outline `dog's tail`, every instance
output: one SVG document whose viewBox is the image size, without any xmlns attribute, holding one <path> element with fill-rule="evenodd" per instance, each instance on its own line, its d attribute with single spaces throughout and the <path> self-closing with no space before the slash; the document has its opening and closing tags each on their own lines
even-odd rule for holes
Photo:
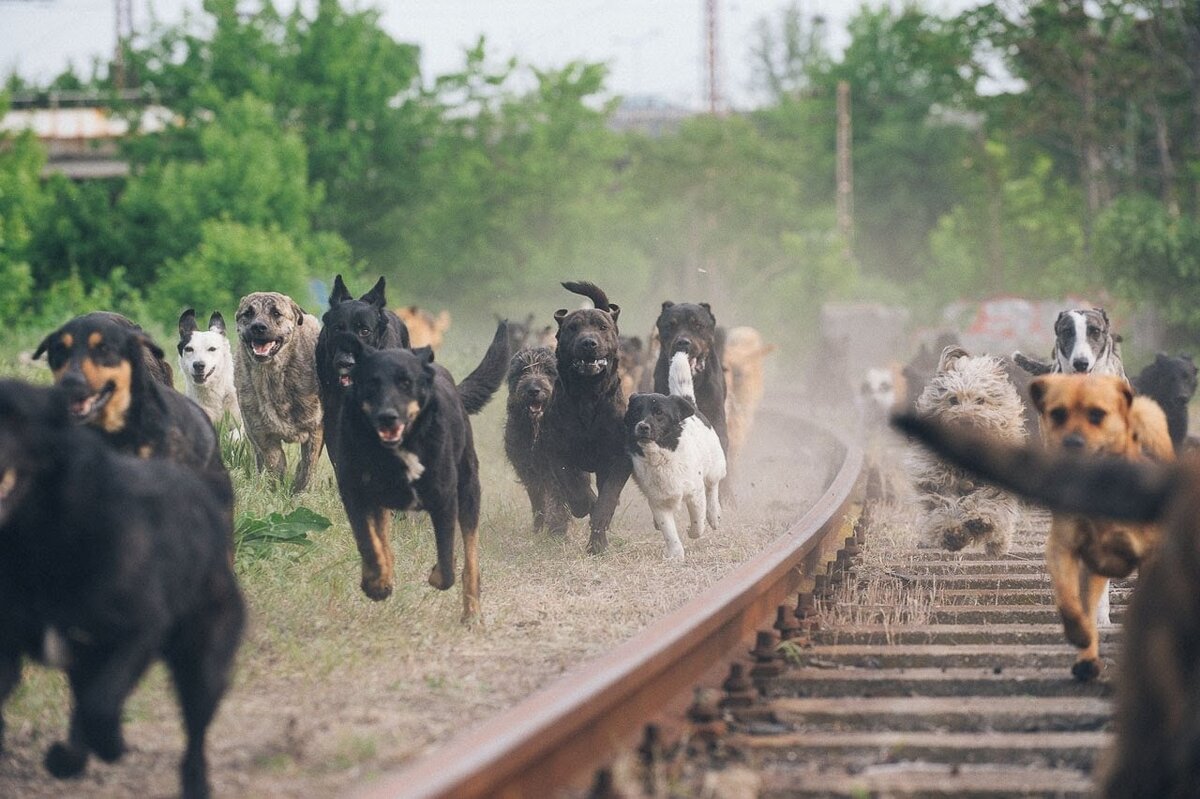
<svg viewBox="0 0 1200 799">
<path fill-rule="evenodd" d="M 476 414 L 488 403 L 503 383 L 508 370 L 510 358 L 507 320 L 502 320 L 498 325 L 492 341 L 481 362 L 471 373 L 458 384 L 457 388 L 467 414 Z"/>
<path fill-rule="evenodd" d="M 893 416 L 893 424 L 900 430 L 916 438 L 930 449 L 952 463 L 975 473 L 993 483 L 1045 505 L 1052 510 L 1140 522 L 1156 521 L 1164 514 L 1169 497 L 1185 477 L 1184 470 L 1172 465 L 1110 457 L 1091 457 L 1056 454 L 1031 446 L 1016 446 L 968 431 L 950 427 L 931 419 L 910 412 Z"/>
<path fill-rule="evenodd" d="M 1021 368 L 1025 371 L 1033 375 L 1038 376 L 1051 373 L 1054 369 L 1052 364 L 1028 357 L 1016 350 L 1011 356 L 1013 361 Z"/>
<path fill-rule="evenodd" d="M 579 294 L 589 298 L 597 309 L 608 311 L 611 310 L 611 304 L 604 291 L 594 284 L 590 282 L 582 281 L 567 281 L 560 284 L 570 292 Z"/>
<path fill-rule="evenodd" d="M 681 351 L 673 354 L 670 362 L 668 382 L 669 386 L 669 394 L 682 396 L 690 400 L 694 405 L 696 401 L 693 383 L 693 378 L 687 352 Z"/>
</svg>

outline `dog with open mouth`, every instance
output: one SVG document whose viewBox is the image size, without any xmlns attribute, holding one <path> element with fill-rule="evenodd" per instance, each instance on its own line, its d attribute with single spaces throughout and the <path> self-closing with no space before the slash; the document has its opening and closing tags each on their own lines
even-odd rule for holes
<svg viewBox="0 0 1200 799">
<path fill-rule="evenodd" d="M 560 309 L 553 314 L 558 327 L 555 353 L 558 378 L 543 417 L 541 433 L 534 452 L 545 461 L 554 479 L 555 502 L 564 502 L 576 518 L 590 517 L 589 553 L 598 554 L 607 548 L 607 532 L 632 467 L 624 446 L 624 418 L 626 403 L 618 372 L 619 340 L 618 320 L 620 309 L 597 285 L 583 281 L 562 283 L 568 291 L 588 297 L 595 307 L 572 310 Z M 567 519 L 547 520 L 550 534 L 566 535 Z M 592 489 L 590 474 L 596 474 L 596 490 Z"/>
<path fill-rule="evenodd" d="M 221 461 L 218 440 L 212 424 L 198 404 L 161 382 L 162 371 L 151 364 L 166 364 L 163 351 L 138 326 L 115 314 L 99 312 L 76 317 L 45 337 L 36 350 L 35 357 L 45 354 L 56 384 L 62 388 L 69 400 L 69 412 L 75 421 L 95 428 L 116 450 L 142 458 L 167 458 L 185 465 L 227 475 Z"/>
<path fill-rule="evenodd" d="M 454 585 L 454 537 L 457 524 L 463 540 L 463 622 L 477 621 L 480 613 L 480 580 L 477 543 L 481 493 L 478 461 L 468 416 L 480 412 L 502 384 L 508 363 L 508 333 L 502 321 L 478 367 L 456 386 L 449 371 L 435 362 L 431 347 L 375 349 L 351 333 L 341 333 L 337 344 L 355 356 L 349 396 L 340 406 L 337 435 L 333 439 L 337 485 L 362 561 L 362 590 L 371 600 L 380 601 L 391 595 L 394 587 L 394 557 L 389 535 L 392 510 L 425 510 L 431 515 L 438 557 L 427 581 L 441 591 Z"/>
<path fill-rule="evenodd" d="M 324 440 L 331 462 L 335 463 L 340 450 L 332 439 L 336 437 L 341 405 L 351 386 L 351 372 L 355 363 L 354 353 L 340 344 L 342 334 L 352 334 L 362 343 L 375 348 L 409 348 L 411 344 L 408 326 L 397 314 L 387 309 L 385 277 L 381 276 L 371 290 L 356 300 L 345 285 L 342 276 L 337 274 L 329 300 L 329 308 L 322 317 L 322 328 L 315 347 L 315 353 L 320 402 L 322 407 Z"/>
<path fill-rule="evenodd" d="M 547 347 L 526 347 L 513 353 L 507 377 L 508 395 L 504 436 L 505 452 L 530 500 L 534 533 L 540 533 L 549 518 L 551 527 L 566 524 L 565 506 L 555 500 L 556 494 L 551 488 L 553 477 L 547 468 L 546 461 L 538 455 L 537 449 L 542 430 L 544 416 L 558 378 L 555 353 Z"/>
<path fill-rule="evenodd" d="M 654 370 L 654 391 L 661 394 L 669 393 L 669 375 L 671 359 L 676 352 L 685 352 L 692 370 L 697 407 L 717 432 L 723 450 L 728 455 L 729 443 L 725 407 L 727 389 L 722 362 L 722 353 L 718 341 L 717 321 L 708 303 L 676 303 L 664 300 L 656 324 L 660 346 Z"/>
<path fill-rule="evenodd" d="M 235 381 L 247 436 L 254 447 L 258 468 L 267 470 L 278 481 L 286 476 L 286 459 L 283 442 L 299 442 L 301 452 L 292 487 L 293 492 L 299 493 L 307 487 L 323 445 L 322 411 L 318 390 L 315 349 L 319 331 L 318 319 L 306 312 L 291 298 L 278 292 L 254 292 L 241 299 L 235 316 L 239 345 L 235 362 Z"/>
<path fill-rule="evenodd" d="M 220 424 L 227 414 L 234 427 L 235 437 L 239 437 L 243 423 L 235 386 L 232 350 L 226 334 L 226 326 L 220 311 L 214 311 L 210 316 L 207 330 L 199 330 L 194 309 L 189 308 L 182 313 L 178 322 L 179 340 L 177 346 L 179 361 L 185 384 L 185 394 L 201 407 L 214 425 Z"/>
</svg>

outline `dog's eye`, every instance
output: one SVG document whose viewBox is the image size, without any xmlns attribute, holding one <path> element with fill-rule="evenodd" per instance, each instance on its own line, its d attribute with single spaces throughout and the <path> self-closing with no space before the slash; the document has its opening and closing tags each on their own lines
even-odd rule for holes
<svg viewBox="0 0 1200 799">
<path fill-rule="evenodd" d="M 191 353 L 194 351 L 192 346 L 187 346 L 183 349 L 185 353 Z"/>
<path fill-rule="evenodd" d="M 1091 424 L 1095 425 L 1099 425 L 1103 422 L 1107 415 L 1107 411 L 1100 408 L 1093 408 L 1088 410 L 1088 419 Z"/>
<path fill-rule="evenodd" d="M 1065 408 L 1054 408 L 1048 413 L 1053 424 L 1058 425 L 1063 425 L 1067 420 L 1068 414 Z"/>
<path fill-rule="evenodd" d="M 948 398 L 948 404 L 951 406 L 955 406 L 959 405 L 959 398 L 953 395 Z"/>
<path fill-rule="evenodd" d="M 216 352 L 217 348 L 214 346 L 210 347 L 208 349 L 209 352 Z"/>
<path fill-rule="evenodd" d="M 1087 326 L 1087 335 L 1094 337 L 1099 336 L 1101 331 L 1098 327 L 1092 326 Z"/>
<path fill-rule="evenodd" d="M 370 329 L 366 328 L 359 329 L 359 336 L 362 338 L 367 338 L 371 333 Z"/>
</svg>

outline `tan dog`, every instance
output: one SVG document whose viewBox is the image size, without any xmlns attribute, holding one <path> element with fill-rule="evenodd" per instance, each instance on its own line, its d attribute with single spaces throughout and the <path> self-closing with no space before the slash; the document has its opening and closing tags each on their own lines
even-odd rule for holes
<svg viewBox="0 0 1200 799">
<path fill-rule="evenodd" d="M 443 310 L 435 316 L 428 311 L 415 305 L 397 309 L 396 312 L 408 329 L 412 349 L 428 346 L 437 351 L 443 343 L 444 335 L 450 327 L 451 321 L 451 315 L 447 310 Z"/>
<path fill-rule="evenodd" d="M 1106 594 L 1108 578 L 1125 578 L 1154 550 L 1161 535 L 1158 526 L 1105 520 L 1074 514 L 1054 513 L 1046 547 L 1047 566 L 1067 639 L 1081 650 L 1071 672 L 1082 682 L 1096 677 L 1101 669 L 1097 628 L 1097 607 Z M 1114 375 L 1051 375 L 1036 378 L 1030 385 L 1030 396 L 1039 413 L 1043 438 L 1048 447 L 1080 454 L 1117 456 L 1133 460 L 1174 460 L 1174 453 L 1163 412 L 1157 404 L 1145 397 L 1135 397 L 1126 380 Z"/>
<path fill-rule="evenodd" d="M 753 426 L 755 415 L 764 393 L 763 364 L 765 357 L 776 349 L 776 345 L 764 343 L 761 335 L 754 327 L 740 326 L 731 329 L 726 336 L 722 358 L 722 364 L 727 376 L 726 412 L 729 438 L 729 461 L 736 461 Z"/>
<path fill-rule="evenodd" d="M 299 442 L 301 454 L 292 489 L 297 493 L 306 488 L 323 445 L 322 412 L 318 394 L 315 348 L 319 332 L 319 320 L 305 312 L 288 296 L 274 292 L 254 292 L 242 298 L 236 313 L 236 324 L 239 342 L 235 364 L 235 381 L 247 435 L 254 447 L 259 470 L 266 469 L 280 480 L 286 474 L 286 459 L 282 442 Z"/>
</svg>

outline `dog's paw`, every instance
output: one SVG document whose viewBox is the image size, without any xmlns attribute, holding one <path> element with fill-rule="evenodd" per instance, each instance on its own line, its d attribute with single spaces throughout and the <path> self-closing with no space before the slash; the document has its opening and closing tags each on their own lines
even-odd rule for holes
<svg viewBox="0 0 1200 799">
<path fill-rule="evenodd" d="M 393 586 L 392 581 L 376 577 L 372 578 L 363 577 L 361 585 L 362 590 L 367 597 L 374 601 L 381 601 L 386 599 L 393 593 Z"/>
<path fill-rule="evenodd" d="M 606 534 L 593 532 L 589 538 L 586 550 L 588 554 L 597 555 L 603 553 L 607 548 L 608 544 Z"/>
<path fill-rule="evenodd" d="M 1102 666 L 1098 659 L 1082 659 L 1075 662 L 1071 669 L 1072 674 L 1077 681 L 1082 682 L 1088 682 L 1097 678 L 1101 671 Z"/>
<path fill-rule="evenodd" d="M 452 572 L 448 580 L 443 577 L 442 571 L 436 562 L 431 569 L 428 576 L 428 583 L 433 587 L 439 590 L 447 590 L 454 585 L 454 578 Z"/>
<path fill-rule="evenodd" d="M 1009 542 L 1005 541 L 989 541 L 985 546 L 985 552 L 992 557 L 1001 557 L 1007 555 L 1010 550 Z"/>
<path fill-rule="evenodd" d="M 685 560 L 685 551 L 682 545 L 673 546 L 669 545 L 664 554 L 664 559 L 670 561 L 681 562 Z"/>
<path fill-rule="evenodd" d="M 74 749 L 61 742 L 57 742 L 49 748 L 44 758 L 44 767 L 55 779 L 66 779 L 79 776 L 85 769 L 88 756 L 86 751 Z"/>
<path fill-rule="evenodd" d="M 691 524 L 688 528 L 688 536 L 692 539 L 697 539 L 701 537 L 703 532 L 703 524 Z"/>
</svg>

